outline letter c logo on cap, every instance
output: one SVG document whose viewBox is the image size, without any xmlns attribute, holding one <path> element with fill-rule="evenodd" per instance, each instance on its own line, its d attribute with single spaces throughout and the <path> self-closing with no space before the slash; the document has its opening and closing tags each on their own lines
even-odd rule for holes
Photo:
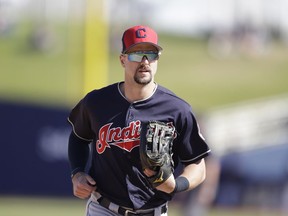
<svg viewBox="0 0 288 216">
<path fill-rule="evenodd" d="M 145 34 L 146 30 L 145 28 L 141 28 L 137 30 L 136 33 L 136 37 L 139 38 L 145 38 L 148 36 Z M 145 33 L 142 33 L 143 32 Z"/>
</svg>

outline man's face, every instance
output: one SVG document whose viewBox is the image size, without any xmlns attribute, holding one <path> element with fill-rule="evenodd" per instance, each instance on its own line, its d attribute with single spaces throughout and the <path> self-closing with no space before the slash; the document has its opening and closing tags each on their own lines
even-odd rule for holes
<svg viewBox="0 0 288 216">
<path fill-rule="evenodd" d="M 148 44 L 138 44 L 131 48 L 124 54 L 120 55 L 120 60 L 122 64 L 125 69 L 125 81 L 127 82 L 131 82 L 133 81 L 137 83 L 137 84 L 144 85 L 151 83 L 154 79 L 157 69 L 158 58 L 154 60 L 155 59 L 148 59 L 151 57 L 146 57 L 145 53 L 147 53 L 147 56 L 151 53 L 152 58 L 158 51 L 157 48 L 152 45 Z M 128 55 L 130 54 L 131 56 Z"/>
</svg>

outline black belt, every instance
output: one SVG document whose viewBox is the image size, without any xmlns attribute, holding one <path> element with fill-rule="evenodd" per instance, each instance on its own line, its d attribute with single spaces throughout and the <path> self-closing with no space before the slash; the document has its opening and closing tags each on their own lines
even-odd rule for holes
<svg viewBox="0 0 288 216">
<path fill-rule="evenodd" d="M 144 210 L 138 210 L 137 212 L 132 210 L 133 209 L 128 209 L 124 207 L 119 206 L 118 208 L 118 212 L 120 215 L 127 216 L 155 216 L 155 210 L 153 209 L 146 209 L 148 210 L 142 209 Z M 112 210 L 109 207 L 111 203 L 108 199 L 102 196 L 101 196 L 97 201 L 100 205 L 106 208 Z M 161 214 L 167 212 L 167 206 L 165 205 L 164 204 L 161 208 Z"/>
</svg>

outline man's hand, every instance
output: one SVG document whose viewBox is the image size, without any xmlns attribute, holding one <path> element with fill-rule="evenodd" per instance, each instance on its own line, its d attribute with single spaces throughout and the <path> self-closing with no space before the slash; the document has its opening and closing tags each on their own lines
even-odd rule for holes
<svg viewBox="0 0 288 216">
<path fill-rule="evenodd" d="M 96 183 L 92 177 L 87 174 L 83 172 L 79 172 L 75 174 L 72 179 L 73 187 L 73 194 L 77 197 L 81 199 L 85 199 L 89 197 L 90 197 L 91 193 L 96 190 Z"/>
</svg>

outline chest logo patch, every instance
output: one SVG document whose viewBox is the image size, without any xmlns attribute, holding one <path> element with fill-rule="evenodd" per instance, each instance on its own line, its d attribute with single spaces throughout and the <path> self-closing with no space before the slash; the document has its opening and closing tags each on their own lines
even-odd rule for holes
<svg viewBox="0 0 288 216">
<path fill-rule="evenodd" d="M 106 149 L 107 148 L 111 148 L 111 146 L 115 146 L 127 151 L 130 152 L 136 147 L 140 146 L 140 129 L 141 123 L 138 119 L 137 121 L 130 122 L 129 126 L 122 128 L 118 127 L 114 128 L 111 128 L 112 123 L 109 123 L 105 125 L 100 128 L 98 136 L 98 140 L 96 142 L 96 150 L 98 154 L 102 154 Z"/>
</svg>

